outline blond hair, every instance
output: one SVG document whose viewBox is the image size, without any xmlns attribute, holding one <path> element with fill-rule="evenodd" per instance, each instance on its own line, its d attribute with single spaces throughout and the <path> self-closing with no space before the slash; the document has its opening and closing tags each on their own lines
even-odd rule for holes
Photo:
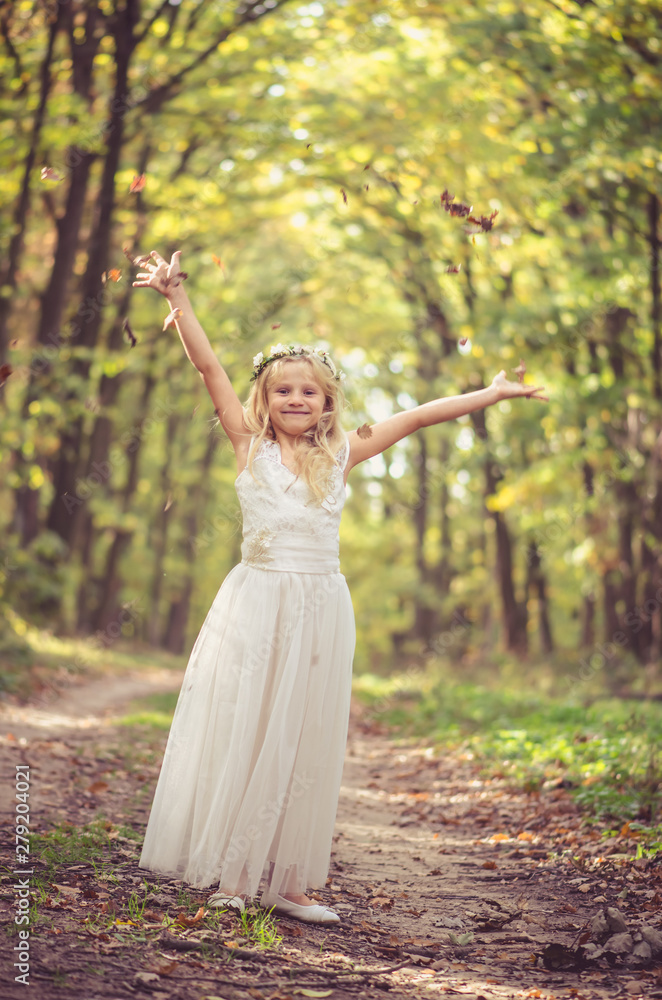
<svg viewBox="0 0 662 1000">
<path fill-rule="evenodd" d="M 293 363 L 309 365 L 316 381 L 325 395 L 324 409 L 318 423 L 298 437 L 295 455 L 295 459 L 299 477 L 306 483 L 318 501 L 323 501 L 330 491 L 330 481 L 334 470 L 337 466 L 337 454 L 347 438 L 340 425 L 340 414 L 345 402 L 340 382 L 318 355 L 312 354 L 286 356 L 275 360 L 262 370 L 253 383 L 249 397 L 244 407 L 245 423 L 254 436 L 248 457 L 247 466 L 253 476 L 253 460 L 263 440 L 277 440 L 269 415 L 268 390 L 273 383 L 282 373 L 285 366 Z"/>
</svg>

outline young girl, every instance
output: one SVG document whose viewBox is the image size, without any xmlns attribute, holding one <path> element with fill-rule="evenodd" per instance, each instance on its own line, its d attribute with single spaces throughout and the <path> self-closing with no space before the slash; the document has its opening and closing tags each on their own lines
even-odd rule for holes
<svg viewBox="0 0 662 1000">
<path fill-rule="evenodd" d="M 262 905 L 305 922 L 335 923 L 339 915 L 305 896 L 308 888 L 323 886 L 327 877 L 347 732 L 355 635 L 352 602 L 338 563 L 338 532 L 349 470 L 417 430 L 519 395 L 537 398 L 542 388 L 507 381 L 502 370 L 488 388 L 427 403 L 372 425 L 369 433 L 341 430 L 342 377 L 325 351 L 278 346 L 253 358 L 252 390 L 243 407 L 193 312 L 181 280 L 179 251 L 167 262 L 155 251 L 133 286 L 153 288 L 168 298 L 186 354 L 200 373 L 237 458 L 236 487 L 243 514 L 242 560 L 225 579 L 194 645 L 175 712 L 140 859 L 142 868 L 179 877 L 198 887 L 220 884 L 207 905 L 244 910 L 244 899 L 254 897 L 263 878 Z"/>
</svg>

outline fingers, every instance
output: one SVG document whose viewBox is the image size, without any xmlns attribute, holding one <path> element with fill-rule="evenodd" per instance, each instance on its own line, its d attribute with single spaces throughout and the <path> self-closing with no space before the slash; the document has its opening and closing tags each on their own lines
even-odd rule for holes
<svg viewBox="0 0 662 1000">
<path fill-rule="evenodd" d="M 155 260 L 157 264 L 166 264 L 166 262 L 162 256 L 156 251 L 151 251 L 150 256 Z"/>
</svg>

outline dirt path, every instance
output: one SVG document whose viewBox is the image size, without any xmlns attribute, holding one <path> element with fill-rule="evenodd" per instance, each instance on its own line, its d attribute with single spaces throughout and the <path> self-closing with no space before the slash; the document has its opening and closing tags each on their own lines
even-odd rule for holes
<svg viewBox="0 0 662 1000">
<path fill-rule="evenodd" d="M 165 670 L 87 682 L 67 690 L 52 704 L 0 708 L 0 756 L 3 762 L 2 827 L 3 864 L 10 869 L 2 884 L 2 917 L 11 931 L 17 904 L 14 845 L 14 766 L 29 764 L 31 825 L 40 834 L 65 821 L 80 829 L 102 814 L 109 832 L 111 876 L 91 860 L 57 867 L 57 881 L 44 881 L 45 863 L 36 861 L 33 894 L 39 916 L 30 938 L 30 985 L 39 1000 L 122 998 L 151 993 L 157 1000 L 328 997 L 435 997 L 448 994 L 472 998 L 662 997 L 662 971 L 657 966 L 580 960 L 577 943 L 588 938 L 588 921 L 602 909 L 617 907 L 633 931 L 643 920 L 659 925 L 661 898 L 660 869 L 649 862 L 628 862 L 620 839 L 606 844 L 591 838 L 563 788 L 542 795 L 512 794 L 499 779 L 484 781 L 472 761 L 458 755 L 440 759 L 422 745 L 397 746 L 355 711 L 352 718 L 329 883 L 318 895 L 337 909 L 343 919 L 339 930 L 308 927 L 286 919 L 277 920 L 283 943 L 269 952 L 255 949 L 230 914 L 210 918 L 194 911 L 206 896 L 172 881 L 148 879 L 157 886 L 138 915 L 130 897 L 145 891 L 137 866 L 138 848 L 120 824 L 143 831 L 166 734 L 156 739 L 116 724 L 132 700 L 157 691 L 177 690 L 180 678 Z M 27 996 L 23 985 L 12 983 L 16 935 L 4 934 L 1 949 L 3 997 Z M 163 922 L 180 914 L 180 923 L 164 931 Z"/>
</svg>

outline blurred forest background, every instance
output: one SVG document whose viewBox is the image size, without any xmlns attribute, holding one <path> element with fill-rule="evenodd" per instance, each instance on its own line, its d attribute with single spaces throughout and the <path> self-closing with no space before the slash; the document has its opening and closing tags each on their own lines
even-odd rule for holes
<svg viewBox="0 0 662 1000">
<path fill-rule="evenodd" d="M 527 381 L 545 386 L 551 402 L 512 401 L 422 432 L 354 471 L 341 539 L 341 560 L 357 609 L 359 670 L 417 669 L 442 656 L 455 664 L 546 661 L 576 684 L 591 678 L 646 689 L 662 651 L 662 370 L 660 280 L 662 5 L 644 0 L 376 0 L 261 0 L 21 0 L 0 4 L 1 103 L 0 414 L 0 650 L 6 663 L 20 657 L 32 633 L 92 637 L 100 649 L 124 642 L 186 652 L 224 576 L 239 557 L 240 535 L 233 454 L 214 423 L 211 405 L 172 328 L 163 332 L 164 300 L 147 290 L 132 290 L 129 254 L 182 249 L 189 295 L 242 400 L 248 394 L 252 355 L 276 342 L 326 344 L 347 374 L 348 428 L 439 396 L 474 391 L 525 360 Z M 445 189 L 495 223 L 485 231 L 443 207 Z"/>
</svg>

